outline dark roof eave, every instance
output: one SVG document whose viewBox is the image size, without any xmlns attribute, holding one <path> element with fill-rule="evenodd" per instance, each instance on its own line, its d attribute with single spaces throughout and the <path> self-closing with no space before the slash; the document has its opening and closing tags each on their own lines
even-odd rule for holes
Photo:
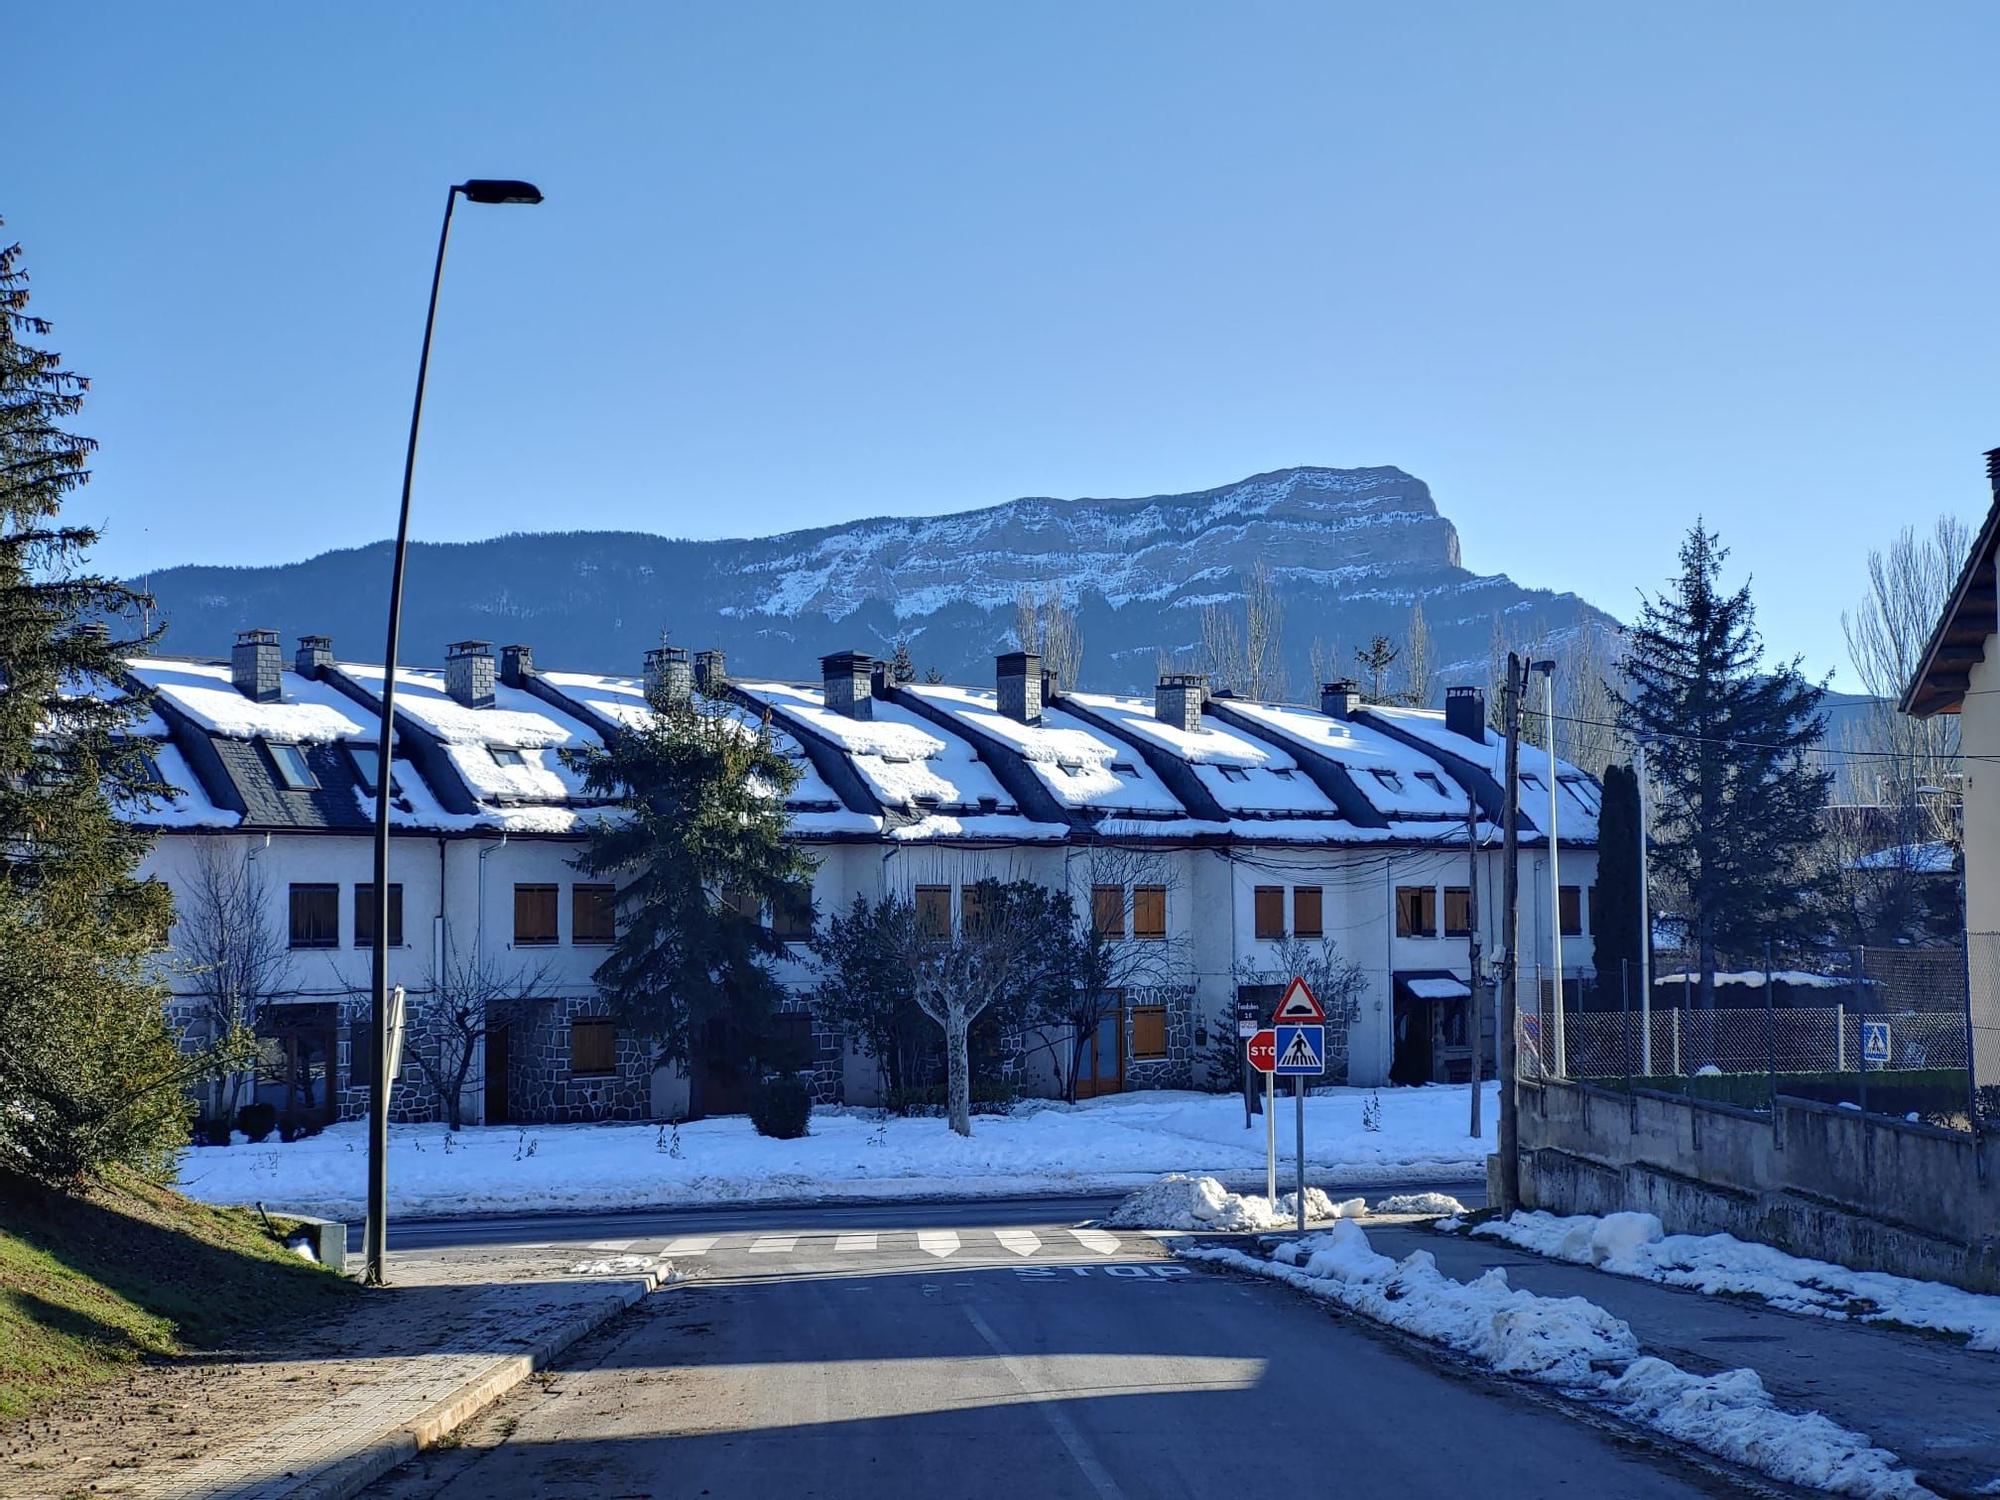
<svg viewBox="0 0 2000 1500">
<path fill-rule="evenodd" d="M 1916 717 L 1960 711 L 1972 667 L 1985 659 L 1985 643 L 2000 627 L 1994 570 L 1996 546 L 2000 546 L 2000 484 L 1996 484 L 1995 497 L 1958 579 L 1924 649 L 1915 674 L 1897 702 L 1898 711 Z M 2000 480 L 2000 448 L 1986 453 L 1989 480 Z"/>
</svg>

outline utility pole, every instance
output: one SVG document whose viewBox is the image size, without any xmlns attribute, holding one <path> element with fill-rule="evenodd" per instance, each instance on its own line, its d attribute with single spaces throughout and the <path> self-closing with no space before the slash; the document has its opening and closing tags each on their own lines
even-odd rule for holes
<svg viewBox="0 0 2000 1500">
<path fill-rule="evenodd" d="M 1555 662 L 1551 660 L 1535 664 L 1544 671 L 1544 711 L 1548 758 L 1549 825 L 1547 829 L 1553 977 L 1552 1033 L 1544 1039 L 1544 1045 L 1550 1049 L 1556 1077 L 1567 1077 L 1564 1002 L 1564 973 L 1560 877 L 1559 872 L 1559 780 L 1553 683 Z"/>
<path fill-rule="evenodd" d="M 1651 936 L 1649 890 L 1649 828 L 1645 739 L 1641 736 L 1635 744 L 1635 775 L 1638 801 L 1640 972 L 1641 1072 L 1648 1079 L 1653 1075 L 1650 1005 L 1652 985 Z"/>
<path fill-rule="evenodd" d="M 1468 852 L 1468 940 L 1469 1036 L 1471 1052 L 1471 1077 L 1469 1135 L 1475 1140 L 1482 1136 L 1481 1086 L 1483 1069 L 1483 1007 L 1481 1003 L 1481 948 L 1478 895 L 1478 813 L 1476 799 L 1468 792 L 1467 826 Z"/>
<path fill-rule="evenodd" d="M 1525 672 L 1518 653 L 1509 652 L 1502 714 L 1506 731 L 1505 772 L 1502 786 L 1503 808 L 1503 871 L 1501 992 L 1497 1025 L 1497 1060 L 1500 1077 L 1500 1113 L 1498 1134 L 1500 1210 L 1510 1214 L 1520 1206 L 1517 1079 L 1518 951 L 1518 781 L 1521 698 L 1525 685 Z"/>
</svg>

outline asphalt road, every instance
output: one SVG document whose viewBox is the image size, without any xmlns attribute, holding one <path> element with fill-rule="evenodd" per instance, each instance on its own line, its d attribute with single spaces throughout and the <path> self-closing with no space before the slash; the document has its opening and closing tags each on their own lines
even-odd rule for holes
<svg viewBox="0 0 2000 1500">
<path fill-rule="evenodd" d="M 1283 1286 L 1175 1263 L 1151 1237 L 1091 1228 L 1075 1200 L 787 1211 L 724 1227 L 723 1215 L 674 1215 L 637 1233 L 633 1215 L 618 1216 L 616 1237 L 649 1254 L 670 1234 L 689 1280 L 660 1292 L 464 1429 L 458 1446 L 421 1457 L 369 1492 L 383 1500 L 573 1497 L 879 1500 L 996 1497 L 1103 1500 L 1258 1493 L 1645 1497 L 1732 1493 L 1714 1477 L 1500 1383 L 1469 1375 L 1359 1321 L 1336 1317 Z"/>
</svg>

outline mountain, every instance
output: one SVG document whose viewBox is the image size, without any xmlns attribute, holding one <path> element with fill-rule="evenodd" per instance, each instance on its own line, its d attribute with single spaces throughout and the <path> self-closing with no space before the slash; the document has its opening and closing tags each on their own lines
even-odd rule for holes
<svg viewBox="0 0 2000 1500">
<path fill-rule="evenodd" d="M 633 672 L 662 634 L 693 648 L 723 647 L 736 673 L 811 678 L 819 655 L 846 647 L 883 654 L 903 634 L 917 663 L 959 681 L 985 681 L 995 652 L 1012 649 L 1015 602 L 1022 588 L 1058 587 L 1079 615 L 1085 646 L 1082 686 L 1137 691 L 1151 684 L 1164 651 L 1193 659 L 1204 605 L 1239 606 L 1245 576 L 1260 558 L 1270 566 L 1287 612 L 1283 654 L 1297 695 L 1309 692 L 1315 640 L 1336 649 L 1344 671 L 1352 671 L 1352 649 L 1378 629 L 1399 639 L 1420 596 L 1444 680 L 1484 681 L 1497 619 L 1511 642 L 1549 641 L 1616 622 L 1572 594 L 1534 590 L 1462 567 L 1458 535 L 1421 481 L 1393 467 L 1347 470 L 1302 466 L 1195 493 L 1134 499 L 1026 499 L 934 518 L 876 518 L 757 539 L 694 541 L 631 532 L 551 532 L 458 544 L 414 543 L 410 553 L 401 656 L 409 662 L 439 662 L 446 642 L 468 638 L 530 643 L 546 667 Z M 242 627 L 329 634 L 343 658 L 380 659 L 391 547 L 384 542 L 275 567 L 177 566 L 146 579 L 170 626 L 162 650 L 222 654 Z"/>
</svg>

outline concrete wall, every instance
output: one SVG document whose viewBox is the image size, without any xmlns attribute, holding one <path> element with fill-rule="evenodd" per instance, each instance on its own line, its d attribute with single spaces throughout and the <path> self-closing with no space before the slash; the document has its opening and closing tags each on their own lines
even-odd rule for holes
<svg viewBox="0 0 2000 1500">
<path fill-rule="evenodd" d="M 1809 1101 L 1781 1098 L 1771 1116 L 1640 1091 L 1633 1096 L 1580 1084 L 1523 1084 L 1521 1104 L 1522 1193 L 1527 1206 L 1559 1213 L 1601 1213 L 1633 1208 L 1657 1214 L 1670 1232 L 1725 1233 L 1859 1269 L 1941 1280 L 1979 1292 L 2000 1293 L 2000 1136 L 1964 1134 L 1870 1117 Z"/>
</svg>

